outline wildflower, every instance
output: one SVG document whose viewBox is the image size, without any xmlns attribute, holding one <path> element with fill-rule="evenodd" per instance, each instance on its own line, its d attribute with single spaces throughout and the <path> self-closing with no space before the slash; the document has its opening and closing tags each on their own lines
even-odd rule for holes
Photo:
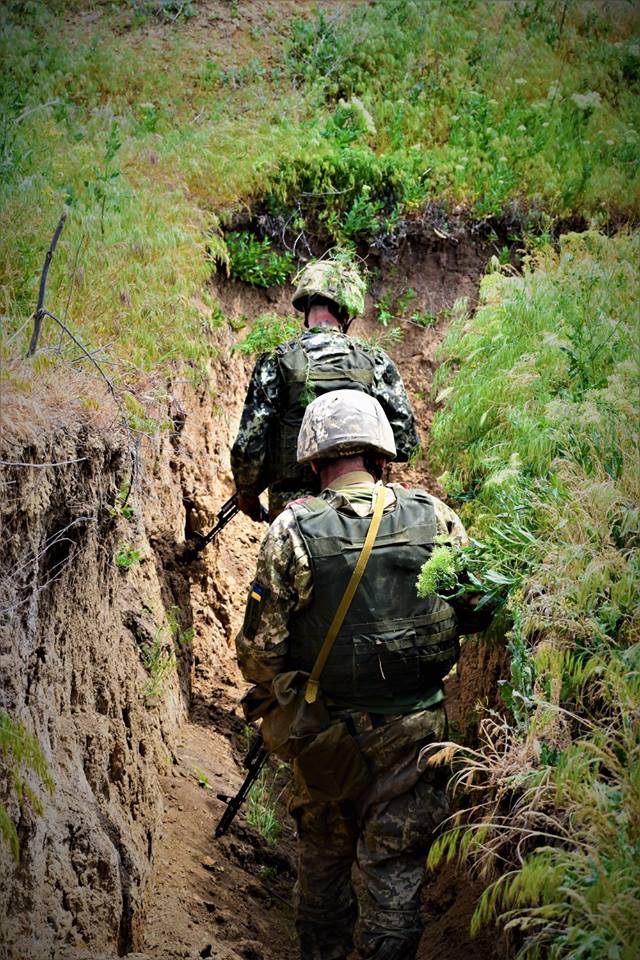
<svg viewBox="0 0 640 960">
<path fill-rule="evenodd" d="M 584 94 L 574 93 L 571 98 L 576 105 L 581 110 L 586 110 L 597 107 L 601 104 L 601 95 L 596 91 L 591 91 Z"/>
<path fill-rule="evenodd" d="M 524 124 L 520 124 L 517 129 L 521 132 L 526 132 L 527 130 L 526 126 Z"/>
<path fill-rule="evenodd" d="M 523 85 L 527 83 L 527 79 L 520 77 L 513 80 L 516 85 Z"/>
<path fill-rule="evenodd" d="M 543 128 L 547 128 L 549 126 L 549 122 L 544 122 L 542 125 Z"/>
</svg>

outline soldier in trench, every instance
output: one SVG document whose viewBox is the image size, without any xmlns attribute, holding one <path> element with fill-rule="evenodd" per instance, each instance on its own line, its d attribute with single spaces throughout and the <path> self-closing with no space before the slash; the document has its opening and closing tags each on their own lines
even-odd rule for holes
<svg viewBox="0 0 640 960">
<path fill-rule="evenodd" d="M 347 334 L 353 318 L 364 311 L 365 282 L 353 264 L 339 258 L 328 258 L 310 263 L 301 271 L 292 303 L 296 310 L 304 313 L 305 332 L 299 337 L 258 358 L 251 376 L 238 433 L 231 451 L 231 465 L 241 510 L 255 520 L 260 519 L 259 494 L 268 486 L 270 519 L 274 519 L 289 501 L 305 494 L 318 492 L 317 478 L 308 465 L 296 463 L 296 443 L 305 405 L 314 397 L 331 390 L 346 388 L 367 392 L 380 401 L 390 422 L 395 439 L 398 461 L 406 461 L 420 448 L 413 412 L 397 367 L 384 351 L 353 339 Z"/>
<path fill-rule="evenodd" d="M 486 613 L 475 610 L 475 599 L 469 593 L 448 602 L 437 596 L 419 600 L 414 584 L 436 540 L 464 546 L 468 539 L 458 516 L 441 501 L 424 491 L 380 482 L 386 464 L 397 454 L 392 428 L 379 402 L 364 393 L 341 390 L 321 395 L 306 408 L 297 446 L 298 462 L 310 465 L 320 480 L 321 494 L 290 503 L 270 527 L 261 549 L 242 628 L 236 640 L 239 668 L 258 694 L 283 704 L 282 691 L 312 671 L 354 568 L 370 524 L 380 523 L 369 559 L 319 678 L 319 704 L 326 714 L 324 730 L 294 760 L 289 808 L 297 825 L 296 923 L 302 960 L 346 960 L 356 938 L 361 957 L 371 960 L 411 960 L 420 938 L 419 898 L 432 833 L 448 812 L 442 771 L 418 762 L 422 748 L 447 736 L 442 679 L 457 660 L 460 634 L 486 627 Z M 361 881 L 358 905 L 353 891 L 351 870 L 356 863 Z M 265 743 L 268 713 L 262 710 Z"/>
</svg>

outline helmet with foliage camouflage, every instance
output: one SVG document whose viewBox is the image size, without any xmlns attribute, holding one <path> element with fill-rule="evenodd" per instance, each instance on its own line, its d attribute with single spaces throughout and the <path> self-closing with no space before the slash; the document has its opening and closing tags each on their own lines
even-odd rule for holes
<svg viewBox="0 0 640 960">
<path fill-rule="evenodd" d="M 366 284 L 352 260 L 346 256 L 338 254 L 337 255 L 308 263 L 300 272 L 295 279 L 297 286 L 292 302 L 295 309 L 304 313 L 311 297 L 321 297 L 334 302 L 343 310 L 348 318 L 352 318 L 364 312 Z"/>
<path fill-rule="evenodd" d="M 350 455 L 367 451 L 379 453 L 390 459 L 395 459 L 396 449 L 392 428 L 381 405 L 374 397 L 358 390 L 336 390 L 320 395 L 307 406 L 298 437 L 297 452 L 298 463 L 308 463 L 312 461 Z"/>
</svg>

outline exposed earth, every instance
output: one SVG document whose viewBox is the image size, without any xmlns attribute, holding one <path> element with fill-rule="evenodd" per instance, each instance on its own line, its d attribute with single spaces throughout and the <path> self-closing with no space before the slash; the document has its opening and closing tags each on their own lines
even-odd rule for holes
<svg viewBox="0 0 640 960">
<path fill-rule="evenodd" d="M 242 758 L 247 743 L 238 702 L 244 686 L 233 661 L 233 639 L 241 618 L 245 591 L 250 581 L 262 529 L 241 516 L 222 532 L 215 546 L 215 565 L 228 613 L 226 684 L 221 690 L 208 668 L 193 670 L 191 712 L 175 750 L 175 763 L 163 779 L 165 810 L 162 834 L 142 922 L 136 940 L 140 951 L 153 958 L 219 958 L 223 960 L 295 960 L 297 956 L 291 901 L 295 873 L 294 840 L 282 798 L 278 804 L 281 835 L 274 844 L 248 823 L 243 809 L 225 837 L 215 840 L 213 830 L 225 807 L 217 793 L 234 794 L 243 779 Z M 414 310 L 433 312 L 440 318 L 428 330 L 402 321 L 403 339 L 389 348 L 403 375 L 426 446 L 435 404 L 429 396 L 437 349 L 447 328 L 447 311 L 461 295 L 474 305 L 479 277 L 490 251 L 467 242 L 447 245 L 437 241 L 408 245 L 389 276 L 370 292 L 373 301 L 389 288 L 399 294 L 408 287 L 415 291 Z M 423 901 L 425 929 L 418 960 L 456 960 L 469 954 L 482 960 L 500 956 L 503 949 L 494 930 L 471 941 L 468 923 L 483 886 L 448 865 L 427 879 Z M 476 700 L 491 697 L 502 664 L 499 652 L 471 643 L 464 652 L 457 673 L 448 683 L 449 713 L 460 730 L 470 725 Z M 265 294 L 219 280 L 216 292 L 228 315 L 254 315 L 265 309 Z M 412 467 L 393 467 L 393 477 L 440 492 L 427 457 Z M 382 332 L 370 313 L 355 332 L 369 336 Z M 287 312 L 287 292 L 271 297 L 269 308 Z"/>
</svg>

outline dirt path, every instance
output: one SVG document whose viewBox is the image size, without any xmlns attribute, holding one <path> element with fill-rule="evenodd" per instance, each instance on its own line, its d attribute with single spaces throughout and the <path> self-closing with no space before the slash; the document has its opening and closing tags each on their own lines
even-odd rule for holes
<svg viewBox="0 0 640 960">
<path fill-rule="evenodd" d="M 282 835 L 274 845 L 247 823 L 246 809 L 237 818 L 227 836 L 216 841 L 212 832 L 225 807 L 216 794 L 235 792 L 243 779 L 242 755 L 247 746 L 238 702 L 243 687 L 232 653 L 233 638 L 240 624 L 246 587 L 250 580 L 262 531 L 241 517 L 225 530 L 213 550 L 213 576 L 194 573 L 203 597 L 209 595 L 213 613 L 215 658 L 207 650 L 207 636 L 198 638 L 194 651 L 192 720 L 185 725 L 175 763 L 166 773 L 164 830 L 147 901 L 146 916 L 138 934 L 139 949 L 149 958 L 217 958 L 223 960 L 297 960 L 291 901 L 294 872 L 292 831 L 284 810 L 280 811 Z M 387 289 L 400 294 L 410 286 L 416 295 L 412 309 L 442 314 L 440 320 L 427 330 L 403 323 L 404 338 L 390 350 L 399 366 L 415 409 L 422 438 L 427 441 L 434 409 L 430 394 L 436 351 L 448 324 L 443 311 L 462 295 L 474 302 L 487 251 L 473 245 L 442 248 L 427 243 L 408 248 L 390 273 L 372 291 L 375 300 Z M 492 960 L 502 955 L 494 932 L 472 941 L 468 933 L 470 918 L 481 888 L 448 867 L 426 882 L 422 909 L 425 929 L 417 960 L 456 960 L 469 954 L 478 960 Z M 460 725 L 463 711 L 492 684 L 496 667 L 485 653 L 464 656 L 458 676 L 449 687 L 450 711 Z M 274 307 L 258 292 L 227 284 L 216 291 L 228 315 L 254 315 Z M 393 467 L 393 477 L 440 493 L 428 457 L 413 467 Z M 356 332 L 368 335 L 381 332 L 371 310 Z M 274 308 L 287 311 L 287 293 L 282 291 Z"/>
</svg>

